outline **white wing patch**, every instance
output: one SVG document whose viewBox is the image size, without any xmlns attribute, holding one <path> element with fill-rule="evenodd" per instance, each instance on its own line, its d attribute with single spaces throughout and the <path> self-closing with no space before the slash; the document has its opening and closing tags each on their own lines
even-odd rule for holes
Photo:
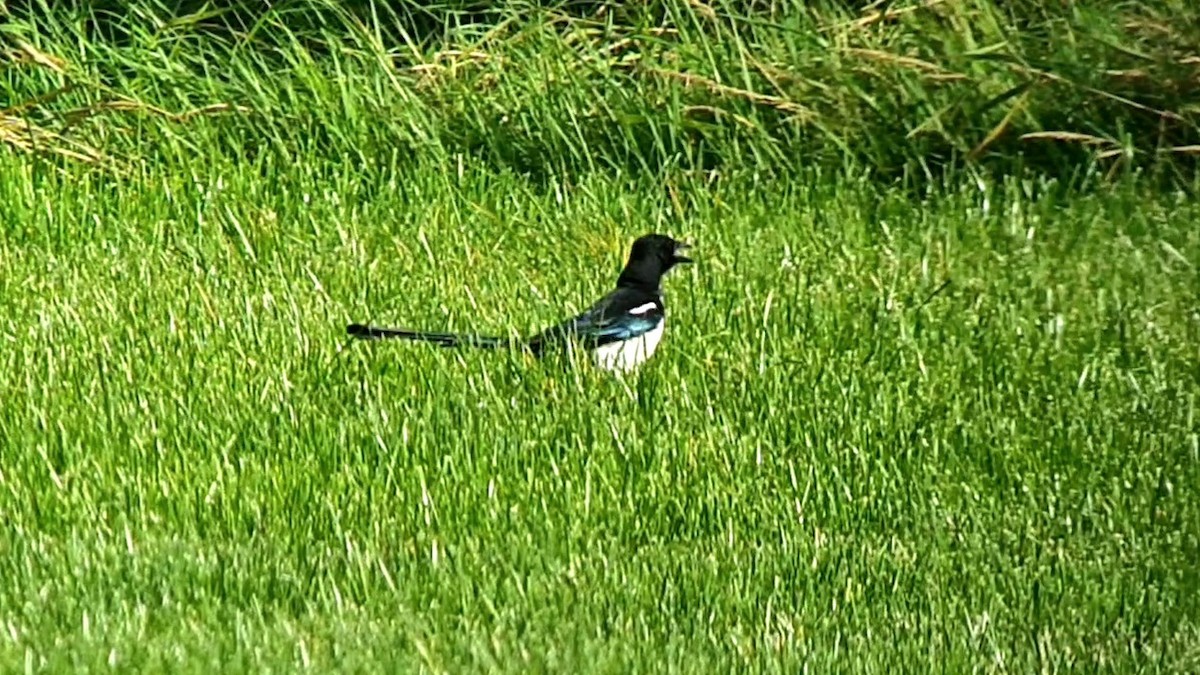
<svg viewBox="0 0 1200 675">
<path fill-rule="evenodd" d="M 632 370 L 646 361 L 655 351 L 663 336 L 665 325 L 665 319 L 651 330 L 637 337 L 628 340 L 615 342 L 603 345 L 595 349 L 593 354 L 596 365 L 601 368 L 606 370 L 624 373 Z M 634 309 L 646 311 L 645 307 L 654 307 L 653 302 Z"/>
<path fill-rule="evenodd" d="M 628 313 L 632 315 L 640 315 L 651 311 L 657 307 L 656 302 L 647 302 L 647 303 L 640 305 L 629 310 Z"/>
</svg>

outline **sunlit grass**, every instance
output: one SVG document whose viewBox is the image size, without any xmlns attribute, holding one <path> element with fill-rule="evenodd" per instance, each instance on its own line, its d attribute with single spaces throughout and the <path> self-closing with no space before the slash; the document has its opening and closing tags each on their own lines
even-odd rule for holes
<svg viewBox="0 0 1200 675">
<path fill-rule="evenodd" d="M 133 21 L 122 41 L 98 41 L 64 12 L 0 26 L 12 47 L 1 90 L 20 103 L 0 113 L 0 414 L 0 670 L 270 671 L 704 671 L 1200 671 L 1200 521 L 1197 395 L 1200 391 L 1200 236 L 1194 182 L 1130 175 L 1098 188 L 1117 154 L 1087 165 L 1010 155 L 991 178 L 929 149 L 969 150 L 1005 116 L 1002 106 L 909 138 L 935 112 L 1001 93 L 1020 63 L 951 48 L 943 56 L 975 80 L 936 80 L 918 64 L 845 51 L 951 45 L 929 29 L 959 30 L 966 42 L 1005 32 L 990 3 L 941 4 L 958 23 L 907 12 L 828 50 L 814 24 L 840 15 L 795 11 L 773 24 L 668 3 L 658 25 L 623 17 L 608 28 L 521 8 L 497 26 L 447 27 L 442 43 L 394 44 L 327 2 L 269 11 L 253 30 L 208 36 L 191 21 Z M 634 237 L 654 230 L 693 240 L 697 262 L 667 277 L 668 336 L 644 370 L 620 379 L 560 360 L 345 339 L 348 321 L 525 335 L 581 309 L 611 286 Z M 1009 121 L 1032 128 L 1067 109 L 1080 128 L 1136 122 L 1058 96 L 1059 81 L 990 105 L 1025 105 L 1038 114 Z M 767 86 L 749 59 L 766 55 L 809 74 Z M 1070 28 L 1102 35 L 1128 24 L 1090 8 Z M 667 74 L 632 73 L 622 58 L 634 49 Z M 778 116 L 803 100 L 826 126 Z M 1025 162 L 1063 169 L 1057 181 L 1017 170 Z M 301 31 L 304 8 L 338 19 Z M 1138 56 L 1118 39 L 1077 43 Z M 737 92 L 679 78 L 684 72 L 720 79 Z M 1157 140 L 1129 139 L 1131 148 L 1167 148 L 1167 128 Z"/>
<path fill-rule="evenodd" d="M 314 177 L 298 166 L 262 173 L 233 169 L 208 183 L 174 191 L 170 176 L 127 183 L 47 178 L 0 246 L 0 369 L 4 550 L 0 562 L 4 662 L 66 667 L 91 664 L 269 667 L 287 664 L 622 670 L 721 664 L 776 668 L 946 665 L 1028 671 L 1041 665 L 1184 668 L 1195 661 L 1196 451 L 1196 211 L 1190 203 L 1124 189 L 1110 196 L 1031 200 L 1016 186 L 957 193 L 919 205 L 866 184 L 821 182 L 781 190 L 734 179 L 712 186 L 681 183 L 681 207 L 650 183 L 591 178 L 571 188 L 532 188 L 517 177 L 469 171 L 450 181 L 432 168 L 360 200 L 352 169 Z M 415 326 L 525 332 L 580 307 L 610 285 L 633 235 L 657 229 L 694 238 L 698 265 L 668 278 L 669 336 L 649 368 L 626 380 L 501 353 L 451 351 L 406 344 L 348 344 L 340 332 L 347 320 L 368 318 Z"/>
</svg>

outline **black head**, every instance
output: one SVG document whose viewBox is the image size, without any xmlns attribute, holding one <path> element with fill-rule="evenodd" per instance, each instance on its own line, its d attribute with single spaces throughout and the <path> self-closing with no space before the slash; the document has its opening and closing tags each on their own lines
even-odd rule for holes
<svg viewBox="0 0 1200 675">
<path fill-rule="evenodd" d="M 661 234 L 648 234 L 638 238 L 633 244 L 629 259 L 618 280 L 618 285 L 633 286 L 654 290 L 658 289 L 662 276 L 677 264 L 693 262 L 692 259 L 680 254 L 691 245 Z"/>
</svg>

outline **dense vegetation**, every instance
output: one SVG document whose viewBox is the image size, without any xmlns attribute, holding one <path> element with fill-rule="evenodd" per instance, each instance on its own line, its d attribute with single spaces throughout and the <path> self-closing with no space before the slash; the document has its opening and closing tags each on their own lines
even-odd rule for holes
<svg viewBox="0 0 1200 675">
<path fill-rule="evenodd" d="M 1191 2 L 908 1 L 885 3 L 692 2 L 426 5 L 369 2 L 167 3 L 10 2 L 0 32 L 0 669 L 536 671 L 1115 671 L 1195 672 L 1200 666 L 1200 433 L 1200 237 L 1194 193 L 1200 142 L 1200 8 Z M 650 366 L 625 379 L 514 354 L 346 343 L 348 320 L 503 333 L 541 328 L 608 289 L 633 236 L 658 230 L 695 240 L 697 264 L 668 278 L 669 334 Z"/>
<path fill-rule="evenodd" d="M 150 159 L 184 161 L 202 150 L 242 161 L 267 150 L 287 160 L 308 151 L 386 165 L 399 153 L 406 163 L 463 156 L 528 175 L 549 176 L 593 170 L 727 169 L 752 163 L 762 171 L 781 172 L 819 165 L 839 172 L 849 167 L 919 182 L 948 170 L 978 165 L 1009 173 L 1028 166 L 1062 176 L 1152 166 L 1193 168 L 1200 144 L 1200 13 L 1189 0 L 1119 3 L 1046 3 L 1032 0 L 892 3 L 856 11 L 834 4 L 668 2 L 507 7 L 497 10 L 301 0 L 265 8 L 258 2 L 215 11 L 208 2 L 169 8 L 143 2 L 128 10 L 45 8 L 20 14 L 3 27 L 13 59 L 6 70 L 9 107 L 2 137 L 12 146 L 64 153 L 87 161 L 125 166 Z M 189 123 L 206 114 L 220 114 L 222 122 Z"/>
</svg>

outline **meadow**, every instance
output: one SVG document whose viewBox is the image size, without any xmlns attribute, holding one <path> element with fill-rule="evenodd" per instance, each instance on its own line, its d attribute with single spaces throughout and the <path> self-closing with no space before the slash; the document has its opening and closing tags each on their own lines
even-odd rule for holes
<svg viewBox="0 0 1200 675">
<path fill-rule="evenodd" d="M 234 672 L 1196 672 L 1200 667 L 1200 237 L 1195 168 L 1198 107 L 1185 86 L 1200 70 L 1185 29 L 1199 12 L 1165 0 L 1117 10 L 1083 6 L 1061 16 L 1032 2 L 899 3 L 867 8 L 647 3 L 644 15 L 575 5 L 405 14 L 373 4 L 301 1 L 254 13 L 137 2 L 126 15 L 34 3 L 0 27 L 6 46 L 0 104 L 0 670 Z M 650 364 L 621 378 L 559 359 L 345 339 L 348 321 L 501 334 L 532 333 L 608 291 L 635 236 L 655 230 L 692 240 L 696 262 L 667 277 L 668 334 Z"/>
</svg>

